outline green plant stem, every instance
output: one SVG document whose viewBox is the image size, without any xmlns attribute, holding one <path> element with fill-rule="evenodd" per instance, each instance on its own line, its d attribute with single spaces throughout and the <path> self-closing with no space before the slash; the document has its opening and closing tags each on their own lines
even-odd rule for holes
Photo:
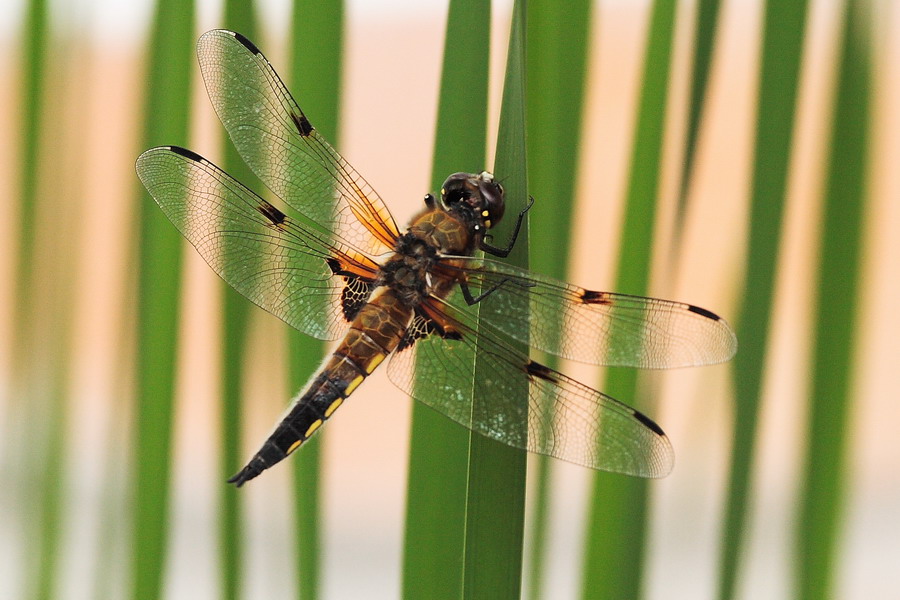
<svg viewBox="0 0 900 600">
<path fill-rule="evenodd" d="M 592 2 L 581 0 L 567 3 L 567 10 L 559 10 L 558 3 L 551 0 L 537 0 L 529 3 L 527 73 L 527 146 L 529 191 L 536 199 L 530 214 L 530 267 L 537 272 L 565 280 L 570 249 L 571 228 L 581 135 L 581 126 Z M 529 568 L 527 574 L 528 594 L 534 600 L 542 597 L 550 494 L 550 470 L 553 462 L 544 455 L 536 455 L 532 472 L 536 482 L 534 487 Z M 547 355 L 542 362 L 555 369 L 559 360 Z M 563 324 L 559 323 L 556 330 L 563 332 Z"/>
<path fill-rule="evenodd" d="M 520 598 L 524 526 L 526 452 L 473 433 L 470 438 L 463 581 L 463 599 L 511 600 Z M 524 1 L 516 0 L 513 10 L 494 169 L 504 181 L 509 214 L 517 214 L 524 206 L 527 195 L 527 179 L 525 133 L 526 6 Z M 528 227 L 526 219 L 519 233 L 519 240 L 506 260 L 521 267 L 528 267 Z M 509 239 L 514 219 L 501 222 L 494 233 L 498 240 Z M 522 382 L 521 389 L 512 392 L 511 402 L 528 403 L 528 383 Z M 478 304 L 482 318 L 490 318 L 492 298 L 488 297 Z M 475 358 L 475 379 L 482 377 L 481 371 L 491 366 L 482 363 L 477 352 Z M 527 327 L 527 301 L 521 308 L 523 327 Z M 473 405 L 483 399 L 474 396 Z M 528 424 L 523 421 L 519 425 L 524 429 Z"/>
<path fill-rule="evenodd" d="M 750 294 L 740 308 L 737 329 L 740 349 L 735 358 L 734 370 L 736 399 L 734 430 L 721 551 L 718 597 L 723 600 L 734 597 L 750 494 L 750 474 L 754 457 L 761 389 L 769 331 L 792 141 L 799 72 L 806 20 L 806 0 L 793 0 L 789 2 L 767 2 L 765 12 L 751 196 L 750 227 L 746 259 L 744 289 Z"/>
<path fill-rule="evenodd" d="M 851 0 L 844 7 L 839 46 L 838 73 L 829 154 L 816 296 L 812 353 L 812 379 L 804 474 L 799 501 L 799 523 L 796 542 L 796 597 L 811 600 L 837 597 L 833 587 L 839 570 L 838 546 L 847 472 L 847 453 L 853 385 L 853 365 L 861 272 L 863 217 L 866 201 L 866 172 L 868 165 L 871 59 L 867 31 L 869 26 L 868 1 Z"/>
<path fill-rule="evenodd" d="M 473 434 L 419 402 L 415 402 L 413 408 L 403 562 L 403 597 L 409 599 L 457 599 L 462 596 L 469 436 Z M 490 39 L 491 6 L 488 0 L 451 0 L 448 11 L 432 173 L 432 190 L 437 190 L 448 175 L 458 171 L 480 172 L 486 167 L 485 144 L 487 128 L 488 66 Z"/>
<path fill-rule="evenodd" d="M 676 2 L 672 0 L 657 0 L 653 6 L 648 34 L 636 128 L 631 158 L 629 181 L 616 281 L 616 291 L 634 294 L 647 294 L 653 227 L 655 223 L 666 110 Z M 647 484 L 645 480 L 598 472 L 595 480 L 586 541 L 586 559 L 582 595 L 585 599 L 639 598 L 643 578 L 647 507 Z M 634 369 L 609 370 L 604 390 L 613 396 L 628 403 L 634 401 L 645 411 L 646 401 L 638 401 L 638 372 Z"/>
<path fill-rule="evenodd" d="M 169 527 L 169 490 L 176 348 L 182 243 L 180 235 L 146 193 L 142 191 L 138 207 L 139 231 L 137 370 L 133 498 L 133 520 L 131 596 L 137 600 L 155 600 L 161 596 Z M 144 131 L 141 148 L 162 144 L 183 144 L 187 141 L 194 34 L 193 3 L 160 0 L 155 11 L 150 38 L 150 51 Z"/>
<path fill-rule="evenodd" d="M 293 5 L 291 47 L 291 81 L 295 94 L 301 95 L 298 100 L 317 128 L 326 138 L 336 143 L 339 139 L 339 119 L 341 99 L 340 87 L 343 67 L 343 43 L 344 9 L 342 0 L 296 0 Z M 298 586 L 299 599 L 314 600 L 320 596 L 320 565 L 322 561 L 320 487 L 322 443 L 324 438 L 320 436 L 310 440 L 292 459 L 295 465 L 294 482 L 294 507 L 296 534 Z M 289 352 L 289 384 L 293 393 L 302 388 L 319 364 L 325 348 L 324 343 L 292 330 L 288 332 Z"/>
</svg>

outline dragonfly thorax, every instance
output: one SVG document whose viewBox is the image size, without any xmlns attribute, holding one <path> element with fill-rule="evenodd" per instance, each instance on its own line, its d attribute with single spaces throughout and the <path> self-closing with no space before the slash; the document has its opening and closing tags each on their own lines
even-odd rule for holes
<svg viewBox="0 0 900 600">
<path fill-rule="evenodd" d="M 435 247 L 411 232 L 407 232 L 398 238 L 395 248 L 395 253 L 382 267 L 376 283 L 394 289 L 402 300 L 409 306 L 416 306 L 429 294 L 431 285 L 431 272 L 435 263 L 438 259 L 438 253 Z"/>
</svg>

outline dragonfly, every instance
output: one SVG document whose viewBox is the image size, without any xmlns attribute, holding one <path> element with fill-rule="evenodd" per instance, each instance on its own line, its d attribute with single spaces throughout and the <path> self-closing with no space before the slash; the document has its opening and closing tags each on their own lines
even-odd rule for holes
<svg viewBox="0 0 900 600">
<path fill-rule="evenodd" d="M 729 360 L 736 352 L 736 336 L 726 321 L 711 311 L 686 303 L 585 289 L 493 259 L 508 256 L 530 204 L 520 212 L 507 244 L 497 246 L 489 232 L 504 216 L 506 199 L 503 184 L 489 172 L 450 174 L 437 195 L 426 194 L 422 210 L 401 232 L 384 201 L 360 174 L 319 134 L 261 51 L 243 35 L 222 29 L 206 32 L 197 42 L 200 69 L 212 104 L 242 158 L 284 206 L 266 200 L 193 151 L 174 146 L 150 148 L 137 159 L 136 173 L 159 207 L 216 272 L 246 298 L 303 333 L 338 345 L 296 397 L 260 449 L 229 482 L 241 486 L 295 451 L 331 418 L 336 410 L 387 357 L 387 375 L 401 390 L 473 431 L 503 443 L 593 468 L 643 477 L 665 477 L 673 468 L 674 454 L 668 437 L 650 417 L 532 358 L 538 352 L 592 364 L 653 369 L 715 364 Z"/>
</svg>

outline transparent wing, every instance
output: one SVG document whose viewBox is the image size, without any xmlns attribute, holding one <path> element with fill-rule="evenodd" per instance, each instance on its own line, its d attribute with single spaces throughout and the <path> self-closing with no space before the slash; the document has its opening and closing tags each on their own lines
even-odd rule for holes
<svg viewBox="0 0 900 600">
<path fill-rule="evenodd" d="M 737 346 L 736 336 L 726 321 L 708 310 L 685 303 L 615 293 L 591 291 L 507 264 L 483 258 L 453 257 L 452 263 L 442 263 L 440 268 L 455 276 L 454 270 L 460 267 L 469 284 L 482 292 L 493 289 L 488 299 L 491 305 L 491 325 L 514 339 L 555 355 L 592 364 L 646 368 L 664 368 L 705 365 L 727 361 L 735 354 Z M 450 299 L 460 309 L 466 306 L 461 294 L 456 293 Z M 523 307 L 528 308 L 530 328 L 522 329 Z"/>
<path fill-rule="evenodd" d="M 476 432 L 511 446 L 551 456 L 596 469 L 646 477 L 661 477 L 669 473 L 673 465 L 673 452 L 667 437 L 653 421 L 631 408 L 556 371 L 534 362 L 507 344 L 483 320 L 477 333 L 473 318 L 434 298 L 426 308 L 430 316 L 418 315 L 388 366 L 389 377 L 399 387 L 420 401 Z"/>
<path fill-rule="evenodd" d="M 332 241 L 324 234 L 286 215 L 211 163 L 191 151 L 176 147 L 158 147 L 144 152 L 137 160 L 136 169 L 140 179 L 166 215 L 216 272 L 246 298 L 302 332 L 321 339 L 332 340 L 342 336 L 359 300 L 359 292 L 369 293 L 368 283 L 378 266 L 361 252 L 345 244 Z"/>
<path fill-rule="evenodd" d="M 197 43 L 201 71 L 212 104 L 242 158 L 265 184 L 290 206 L 314 222 L 321 225 L 362 251 L 377 255 L 392 249 L 398 230 L 386 205 L 366 181 L 313 127 L 269 62 L 251 42 L 238 33 L 215 29 L 204 34 Z"/>
</svg>

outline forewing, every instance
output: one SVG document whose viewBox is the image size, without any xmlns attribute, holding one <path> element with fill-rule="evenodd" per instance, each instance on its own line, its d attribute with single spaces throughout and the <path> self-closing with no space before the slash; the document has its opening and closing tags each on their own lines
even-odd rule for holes
<svg viewBox="0 0 900 600">
<path fill-rule="evenodd" d="M 615 293 L 591 291 L 507 264 L 483 258 L 453 257 L 452 264 L 461 264 L 468 284 L 483 292 L 490 289 L 491 324 L 508 336 L 542 351 L 578 361 L 602 365 L 647 368 L 664 368 L 705 365 L 727 361 L 735 354 L 737 345 L 735 334 L 726 321 L 708 310 L 685 303 Z M 455 293 L 450 300 L 462 309 L 466 305 L 461 294 Z M 522 329 L 523 306 L 527 306 L 530 328 Z M 444 263 L 441 268 L 451 271 L 457 268 Z"/>
<path fill-rule="evenodd" d="M 673 453 L 667 437 L 653 421 L 631 408 L 556 371 L 534 362 L 504 342 L 481 323 L 483 330 L 478 334 L 472 317 L 434 299 L 425 308 L 431 315 L 419 313 L 388 366 L 388 375 L 396 385 L 420 401 L 476 432 L 511 446 L 551 456 L 592 468 L 644 477 L 661 477 L 669 473 L 673 464 Z M 479 367 L 477 377 L 475 371 L 475 352 L 479 352 Z M 527 405 L 514 400 L 528 395 Z"/>
<path fill-rule="evenodd" d="M 273 205 L 258 196 L 211 163 L 191 151 L 175 147 L 158 147 L 144 152 L 137 160 L 136 169 L 140 179 L 166 215 L 218 274 L 248 299 L 302 332 L 321 339 L 330 340 L 340 337 L 357 310 L 360 296 L 368 294 L 377 265 L 362 253 L 348 245 L 330 240 L 327 235 L 287 216 Z"/>
<path fill-rule="evenodd" d="M 248 40 L 239 34 L 223 30 L 213 30 L 204 34 L 197 43 L 201 72 L 212 104 L 242 158 L 265 184 L 291 207 L 363 251 L 377 255 L 392 249 L 398 234 L 397 226 L 382 199 L 356 171 L 313 127 L 264 55 Z"/>
</svg>

